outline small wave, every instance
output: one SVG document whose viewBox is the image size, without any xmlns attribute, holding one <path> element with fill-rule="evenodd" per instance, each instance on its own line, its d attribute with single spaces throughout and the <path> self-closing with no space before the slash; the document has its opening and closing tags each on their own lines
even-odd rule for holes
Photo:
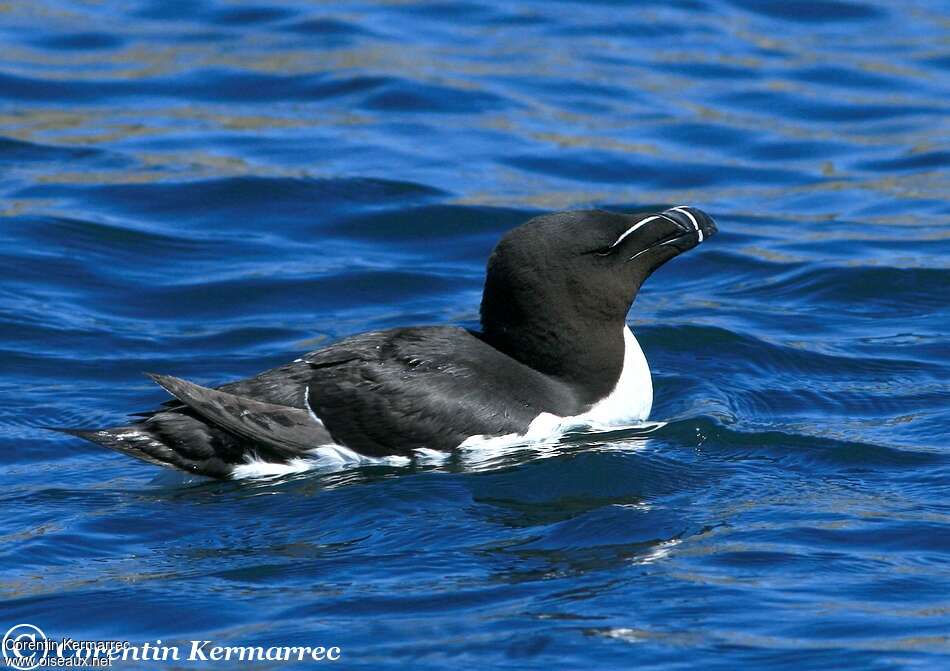
<svg viewBox="0 0 950 671">
<path fill-rule="evenodd" d="M 925 314 L 946 307 L 946 300 L 929 288 L 950 284 L 950 268 L 922 268 L 868 267 L 840 265 L 817 267 L 810 265 L 778 274 L 752 286 L 742 286 L 729 292 L 734 295 L 769 300 L 784 300 L 812 305 L 841 306 L 856 314 L 904 315 Z"/>
<path fill-rule="evenodd" d="M 101 159 L 108 154 L 101 150 L 87 147 L 57 146 L 26 142 L 10 138 L 0 137 L 0 162 L 16 163 L 29 162 L 62 161 L 82 161 L 92 159 Z"/>
<path fill-rule="evenodd" d="M 538 156 L 532 155 L 516 156 L 506 160 L 507 164 L 523 170 L 584 182 L 627 183 L 635 173 L 638 177 L 638 181 L 646 187 L 672 189 L 686 189 L 726 183 L 733 184 L 750 183 L 761 184 L 811 181 L 809 176 L 786 170 L 729 165 L 714 166 L 706 164 L 680 162 L 667 164 L 660 160 L 648 159 L 634 160 L 627 156 L 603 154 L 594 159 L 589 153 L 574 156 L 561 150 L 557 155 Z"/>
<path fill-rule="evenodd" d="M 745 10 L 783 21 L 813 23 L 866 21 L 886 18 L 886 13 L 878 6 L 862 2 L 847 2 L 840 0 L 822 0 L 805 2 L 798 0 L 730 0 L 730 3 Z"/>
<path fill-rule="evenodd" d="M 29 43 L 38 48 L 69 51 L 106 50 L 119 48 L 126 43 L 123 39 L 113 33 L 88 31 L 89 32 L 68 32 L 31 38 Z"/>
<path fill-rule="evenodd" d="M 310 225 L 345 208 L 352 212 L 362 207 L 376 209 L 429 200 L 445 194 L 437 189 L 409 182 L 366 178 L 334 179 L 236 177 L 230 178 L 177 183 L 169 182 L 150 184 L 122 184 L 89 186 L 69 185 L 40 185 L 27 187 L 16 194 L 21 198 L 72 198 L 122 215 L 166 221 L 169 216 L 187 217 L 192 221 L 256 230 L 261 228 L 261 217 L 266 217 L 272 226 L 276 221 Z"/>
<path fill-rule="evenodd" d="M 925 467 L 945 467 L 949 464 L 946 456 L 938 452 L 896 448 L 878 444 L 829 438 L 820 435 L 820 429 L 809 434 L 749 426 L 746 430 L 732 429 L 713 417 L 692 417 L 668 422 L 657 434 L 657 439 L 680 441 L 687 444 L 696 444 L 699 435 L 703 450 L 734 458 L 743 455 L 762 454 L 785 464 L 797 464 L 797 468 L 806 468 L 809 463 L 817 462 L 825 465 L 870 468 L 900 468 L 910 470 Z"/>
</svg>

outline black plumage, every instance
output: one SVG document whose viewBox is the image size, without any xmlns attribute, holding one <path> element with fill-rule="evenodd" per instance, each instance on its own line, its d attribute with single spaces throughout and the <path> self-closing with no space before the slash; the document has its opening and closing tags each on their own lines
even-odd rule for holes
<svg viewBox="0 0 950 671">
<path fill-rule="evenodd" d="M 168 376 L 152 375 L 175 399 L 129 424 L 105 429 L 60 429 L 151 463 L 224 479 L 251 459 L 284 464 L 322 445 L 341 445 L 366 457 L 411 456 L 416 449 L 451 450 L 472 435 L 521 434 L 541 412 L 565 417 L 581 413 L 612 392 L 624 363 L 623 331 L 626 315 L 643 281 L 661 265 L 717 230 L 710 217 L 695 209 L 679 208 L 654 214 L 626 215 L 596 210 L 558 213 L 534 219 L 504 235 L 489 260 L 481 311 L 482 332 L 442 326 L 401 328 L 355 335 L 257 376 L 210 389 Z"/>
</svg>

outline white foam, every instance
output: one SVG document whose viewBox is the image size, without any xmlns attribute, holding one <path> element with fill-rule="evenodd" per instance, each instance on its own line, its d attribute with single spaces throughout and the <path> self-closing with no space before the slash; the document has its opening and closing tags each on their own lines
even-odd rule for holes
<svg viewBox="0 0 950 671">
<path fill-rule="evenodd" d="M 425 448 L 418 448 L 413 451 L 415 462 L 422 465 L 443 465 L 451 456 L 449 452 Z"/>
<path fill-rule="evenodd" d="M 551 435 L 540 440 L 535 437 L 535 442 L 527 442 L 524 435 L 513 434 L 481 440 L 473 439 L 463 448 L 459 449 L 460 464 L 469 472 L 485 471 L 518 463 L 554 457 L 577 450 L 580 446 L 585 452 L 596 451 L 637 451 L 645 448 L 648 443 L 648 434 L 666 424 L 662 422 L 648 422 L 624 427 L 615 427 L 615 430 L 635 430 L 637 434 L 624 436 L 622 440 L 607 438 L 599 438 L 595 432 L 583 431 L 585 441 L 602 441 L 602 445 L 592 445 L 579 443 L 563 433 Z"/>
<path fill-rule="evenodd" d="M 293 459 L 286 462 L 271 462 L 260 459 L 256 454 L 251 453 L 246 456 L 245 463 L 234 467 L 230 474 L 232 479 L 266 478 L 277 477 L 310 471 L 316 471 L 326 473 L 336 472 L 360 466 L 373 465 L 404 466 L 409 464 L 411 459 L 401 456 L 373 457 L 362 455 L 344 446 L 333 444 L 327 444 L 308 451 L 306 456 Z"/>
<path fill-rule="evenodd" d="M 681 539 L 672 539 L 660 542 L 645 554 L 633 557 L 631 561 L 638 564 L 648 564 L 667 557 L 675 547 L 681 543 Z"/>
</svg>

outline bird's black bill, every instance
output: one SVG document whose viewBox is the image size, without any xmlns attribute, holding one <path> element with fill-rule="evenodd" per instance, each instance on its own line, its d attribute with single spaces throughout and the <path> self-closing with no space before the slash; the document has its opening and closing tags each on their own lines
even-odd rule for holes
<svg viewBox="0 0 950 671">
<path fill-rule="evenodd" d="M 678 206 L 664 211 L 652 217 L 656 220 L 672 223 L 675 228 L 667 234 L 651 243 L 646 247 L 630 257 L 628 261 L 633 261 L 642 255 L 654 250 L 663 249 L 669 249 L 678 254 L 693 248 L 719 231 L 713 219 L 707 214 L 695 208 L 683 206 Z"/>
<path fill-rule="evenodd" d="M 698 209 L 685 206 L 678 206 L 664 211 L 662 215 L 676 223 L 682 230 L 684 234 L 695 234 L 699 242 L 717 233 L 718 229 L 713 219 L 706 213 Z"/>
</svg>

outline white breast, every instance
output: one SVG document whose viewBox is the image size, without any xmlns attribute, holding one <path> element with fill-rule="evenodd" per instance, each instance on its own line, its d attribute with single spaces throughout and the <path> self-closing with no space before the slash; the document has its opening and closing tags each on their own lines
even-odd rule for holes
<svg viewBox="0 0 950 671">
<path fill-rule="evenodd" d="M 549 441 L 572 429 L 579 428 L 605 429 L 636 426 L 646 421 L 652 408 L 653 396 L 652 380 L 648 364 L 639 343 L 628 327 L 623 327 L 624 348 L 624 359 L 622 371 L 617 383 L 612 391 L 588 410 L 580 414 L 571 416 L 559 416 L 548 413 L 541 413 L 532 421 L 525 434 L 509 434 L 501 436 L 472 435 L 461 443 L 460 447 L 465 448 L 488 446 L 495 447 Z"/>
<path fill-rule="evenodd" d="M 624 361 L 620 378 L 611 393 L 584 413 L 571 418 L 594 427 L 610 427 L 621 426 L 646 420 L 652 408 L 653 396 L 652 378 L 647 361 L 639 344 L 629 327 L 624 326 L 623 331 L 624 345 Z"/>
</svg>

